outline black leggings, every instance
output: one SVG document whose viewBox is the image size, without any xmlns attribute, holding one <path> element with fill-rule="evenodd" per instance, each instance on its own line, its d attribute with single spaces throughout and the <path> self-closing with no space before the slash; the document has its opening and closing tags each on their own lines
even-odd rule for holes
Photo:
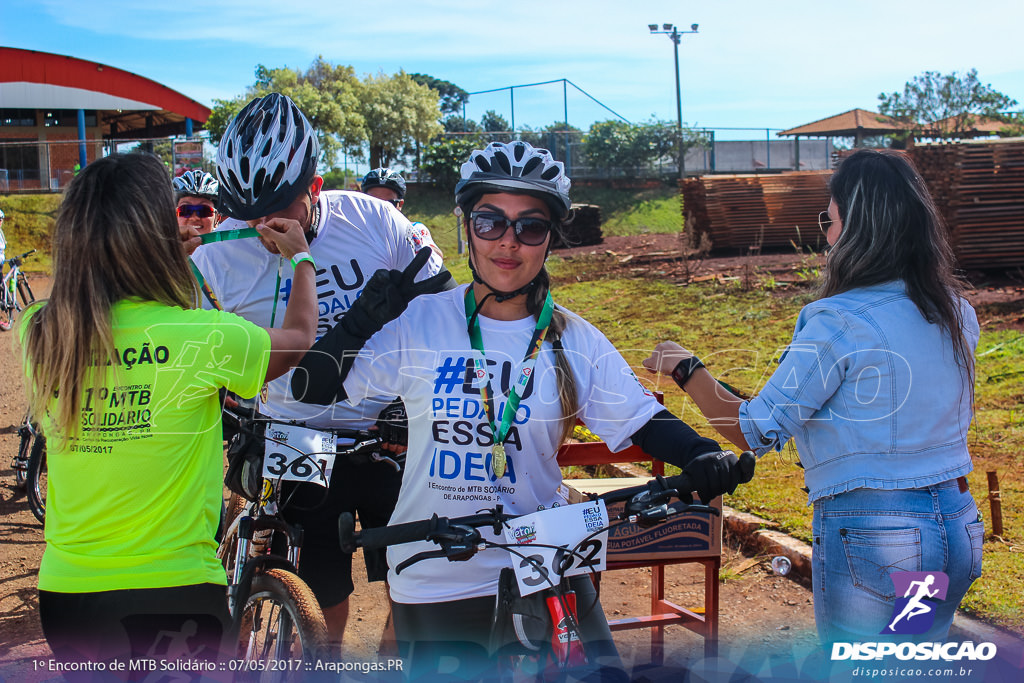
<svg viewBox="0 0 1024 683">
<path fill-rule="evenodd" d="M 108 663 L 145 659 L 186 660 L 190 662 L 215 662 L 227 651 L 225 638 L 231 624 L 224 585 L 199 584 L 180 587 L 120 590 L 86 593 L 62 593 L 39 590 L 39 609 L 43 632 L 56 660 L 67 663 Z M 69 681 L 110 680 L 142 680 L 147 672 L 110 673 L 109 665 L 105 673 L 64 674 Z"/>
<path fill-rule="evenodd" d="M 464 680 L 483 681 L 495 675 L 495 665 L 490 651 L 492 627 L 496 598 L 490 596 L 446 602 L 419 604 L 393 603 L 392 612 L 400 656 L 406 661 L 410 680 Z M 628 680 L 625 673 L 592 581 L 586 575 L 569 578 L 571 587 L 575 592 L 581 635 L 589 660 L 594 664 L 593 681 Z M 511 643 L 503 643 L 501 650 Z"/>
</svg>

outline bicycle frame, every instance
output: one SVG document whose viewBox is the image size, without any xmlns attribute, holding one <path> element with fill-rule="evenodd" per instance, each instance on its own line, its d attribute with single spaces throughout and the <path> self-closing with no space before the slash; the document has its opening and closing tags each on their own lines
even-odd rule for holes
<svg viewBox="0 0 1024 683">
<path fill-rule="evenodd" d="M 450 519 L 436 515 L 428 519 L 368 529 L 355 533 L 353 516 L 344 513 L 339 519 L 339 540 L 343 549 L 352 552 L 356 547 L 373 548 L 423 540 L 435 542 L 440 548 L 413 555 L 395 568 L 396 574 L 415 563 L 432 558 L 444 558 L 450 561 L 468 560 L 479 550 L 486 547 L 505 549 L 536 568 L 547 583 L 545 601 L 551 616 L 550 648 L 534 656 L 550 657 L 560 672 L 577 665 L 586 653 L 576 649 L 583 645 L 574 598 L 569 596 L 560 587 L 574 557 L 593 568 L 581 552 L 595 537 L 619 524 L 630 522 L 651 525 L 659 523 L 678 513 L 691 511 L 721 514 L 716 508 L 693 503 L 689 496 L 692 486 L 686 473 L 667 479 L 659 477 L 643 486 L 621 489 L 593 497 L 590 502 L 602 500 L 606 503 L 625 501 L 625 508 L 616 520 L 576 541 L 574 547 L 546 545 L 543 540 L 524 545 L 486 541 L 479 530 L 489 526 L 497 536 L 518 516 L 504 514 L 501 505 L 474 515 Z M 554 562 L 556 581 L 550 578 L 549 569 L 531 558 L 536 548 L 557 548 Z M 748 452 L 740 456 L 746 482 L 753 476 L 754 455 Z M 540 511 L 530 515 L 554 514 L 565 507 Z M 533 659 L 540 665 L 543 673 L 544 661 Z M 673 496 L 681 501 L 668 503 Z"/>
</svg>

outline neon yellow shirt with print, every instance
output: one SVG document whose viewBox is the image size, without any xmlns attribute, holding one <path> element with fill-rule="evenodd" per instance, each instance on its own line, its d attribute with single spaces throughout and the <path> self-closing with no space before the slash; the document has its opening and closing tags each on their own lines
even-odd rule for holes
<svg viewBox="0 0 1024 683">
<path fill-rule="evenodd" d="M 269 359 L 270 339 L 265 330 L 235 315 L 218 311 L 190 310 L 137 300 L 124 300 L 112 308 L 112 327 L 119 363 L 106 366 L 103 383 L 83 393 L 78 435 L 61 444 L 47 418 L 41 420 L 48 439 L 48 491 L 45 530 L 46 545 L 39 573 L 40 590 L 73 593 L 123 589 L 168 587 L 206 583 L 226 584 L 225 572 L 216 557 L 215 535 L 221 507 L 223 467 L 222 429 L 218 390 L 222 385 L 244 397 L 253 397 L 263 384 Z"/>
</svg>

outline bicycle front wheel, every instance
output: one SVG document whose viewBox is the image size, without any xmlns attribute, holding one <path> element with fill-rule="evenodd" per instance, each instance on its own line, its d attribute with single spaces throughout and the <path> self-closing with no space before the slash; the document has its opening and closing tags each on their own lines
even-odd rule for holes
<svg viewBox="0 0 1024 683">
<path fill-rule="evenodd" d="M 47 488 L 46 443 L 45 437 L 41 433 L 36 435 L 28 461 L 26 476 L 27 476 L 27 496 L 30 507 L 35 517 L 43 524 L 45 517 L 45 511 Z"/>
<path fill-rule="evenodd" d="M 34 295 L 24 274 L 19 271 L 17 286 L 18 292 L 21 298 L 23 307 L 27 307 L 35 301 Z"/>
<path fill-rule="evenodd" d="M 33 437 L 33 433 L 27 420 L 19 429 L 18 432 L 20 441 L 18 451 L 13 466 L 15 473 L 15 485 L 18 490 L 25 490 L 27 486 L 27 469 Z"/>
<path fill-rule="evenodd" d="M 255 575 L 252 586 L 252 591 L 241 613 L 237 657 L 245 662 L 262 662 L 266 665 L 252 665 L 243 667 L 258 681 L 277 681 L 300 680 L 305 677 L 304 670 L 274 670 L 281 662 L 295 660 L 311 663 L 322 657 L 328 656 L 328 635 L 323 614 L 310 588 L 294 574 L 281 569 L 271 569 Z"/>
</svg>

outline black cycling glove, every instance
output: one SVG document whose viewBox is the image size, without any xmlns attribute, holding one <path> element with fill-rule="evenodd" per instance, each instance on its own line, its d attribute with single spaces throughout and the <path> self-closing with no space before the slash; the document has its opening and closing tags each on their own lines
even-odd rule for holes
<svg viewBox="0 0 1024 683">
<path fill-rule="evenodd" d="M 730 451 L 722 451 L 717 442 L 699 435 L 691 428 L 667 410 L 662 410 L 631 437 L 632 442 L 654 458 L 680 467 L 689 477 L 702 502 L 706 504 L 719 495 L 734 492 L 737 486 L 746 480 L 735 455 Z"/>
<path fill-rule="evenodd" d="M 394 445 L 408 446 L 408 421 L 404 403 L 400 398 L 396 399 L 381 411 L 376 422 L 382 442 Z"/>
<path fill-rule="evenodd" d="M 404 271 L 380 269 L 371 276 L 362 292 L 342 320 L 317 341 L 300 362 L 292 374 L 291 389 L 294 398 L 300 402 L 327 405 L 346 399 L 343 383 L 357 355 L 368 339 L 386 324 L 401 315 L 411 300 L 421 294 L 439 292 L 453 287 L 453 280 L 447 269 L 420 282 L 415 282 L 415 276 L 430 257 L 431 248 L 422 248 Z"/>
<path fill-rule="evenodd" d="M 368 339 L 386 324 L 400 316 L 410 301 L 421 294 L 438 292 L 448 288 L 451 276 L 446 269 L 420 282 L 415 281 L 416 275 L 430 258 L 431 248 L 423 247 L 404 271 L 380 269 L 373 274 L 359 296 L 344 316 L 340 323 L 348 333 L 357 338 Z"/>
</svg>

